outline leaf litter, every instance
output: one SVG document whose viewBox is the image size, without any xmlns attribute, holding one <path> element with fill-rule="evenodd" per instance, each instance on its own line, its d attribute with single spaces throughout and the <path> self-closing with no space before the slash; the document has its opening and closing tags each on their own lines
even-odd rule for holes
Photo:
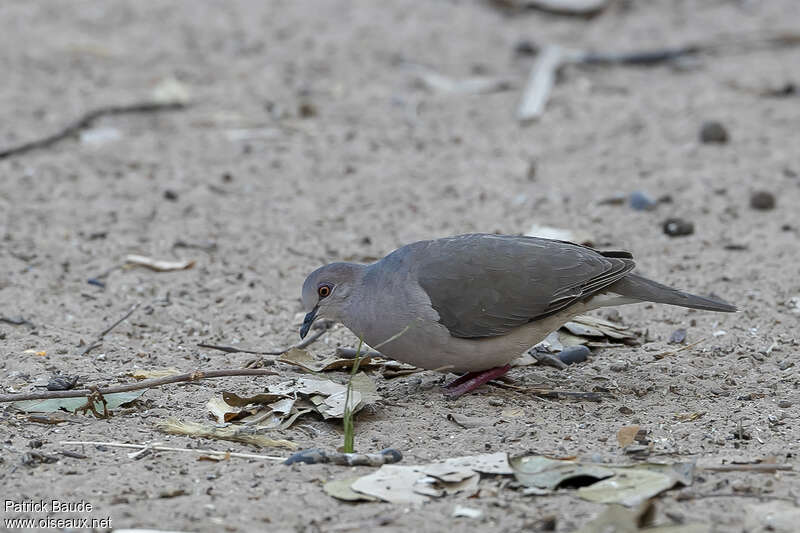
<svg viewBox="0 0 800 533">
<path fill-rule="evenodd" d="M 269 387 L 266 392 L 248 396 L 242 396 L 229 391 L 210 397 L 206 405 L 207 413 L 217 426 L 170 419 L 159 428 L 170 433 L 250 443 L 260 446 L 275 446 L 296 449 L 297 445 L 286 440 L 266 437 L 263 433 L 288 429 L 301 417 L 310 413 L 316 413 L 324 419 L 340 419 L 344 417 L 347 386 L 325 378 L 303 376 L 299 378 L 285 381 Z M 375 383 L 366 373 L 359 372 L 351 378 L 350 407 L 354 413 L 380 400 Z"/>
</svg>

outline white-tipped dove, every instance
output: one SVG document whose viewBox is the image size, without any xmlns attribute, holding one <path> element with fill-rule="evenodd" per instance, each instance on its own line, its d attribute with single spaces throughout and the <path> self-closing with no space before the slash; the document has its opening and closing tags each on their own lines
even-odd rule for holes
<svg viewBox="0 0 800 533">
<path fill-rule="evenodd" d="M 307 312 L 300 333 L 304 338 L 316 318 L 322 317 L 340 322 L 371 346 L 378 346 L 383 355 L 426 369 L 443 369 L 466 374 L 446 387 L 451 396 L 461 395 L 508 371 L 510 362 L 575 316 L 597 308 L 641 302 L 655 302 L 711 311 L 734 312 L 736 307 L 717 299 L 694 295 L 666 286 L 633 273 L 635 264 L 629 252 L 603 252 L 572 243 L 531 237 L 484 234 L 468 234 L 459 236 L 417 242 L 400 248 L 373 264 L 332 263 L 315 270 L 305 280 L 302 290 L 302 302 Z"/>
</svg>

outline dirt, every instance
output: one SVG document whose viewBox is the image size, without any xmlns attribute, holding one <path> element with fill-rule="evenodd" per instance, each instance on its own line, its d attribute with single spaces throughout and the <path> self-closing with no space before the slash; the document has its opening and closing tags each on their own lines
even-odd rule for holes
<svg viewBox="0 0 800 533">
<path fill-rule="evenodd" d="M 356 449 L 365 452 L 397 447 L 411 464 L 488 451 L 532 452 L 630 462 L 615 440 L 619 427 L 638 423 L 653 443 L 650 459 L 705 464 L 772 459 L 797 466 L 800 371 L 797 323 L 800 316 L 798 96 L 768 97 L 760 93 L 800 81 L 800 47 L 722 48 L 712 55 L 654 67 L 565 67 L 541 121 L 523 127 L 513 117 L 533 58 L 513 53 L 519 42 L 554 43 L 601 51 L 639 50 L 776 34 L 800 20 L 795 0 L 616 2 L 600 16 L 584 19 L 524 11 L 511 14 L 481 1 L 421 2 L 290 1 L 55 3 L 6 0 L 0 10 L 0 148 L 50 134 L 94 107 L 146 101 L 164 80 L 175 79 L 191 93 L 192 106 L 182 110 L 102 118 L 93 129 L 116 129 L 107 140 L 69 138 L 47 148 L 0 160 L 0 314 L 33 324 L 0 323 L 2 393 L 35 390 L 53 374 L 78 375 L 84 384 L 117 384 L 136 368 L 239 368 L 255 356 L 197 348 L 197 343 L 242 343 L 272 349 L 298 341 L 301 283 L 310 270 L 334 260 L 370 261 L 411 241 L 474 231 L 522 233 L 535 223 L 588 232 L 598 247 L 632 250 L 640 272 L 665 283 L 732 301 L 743 310 L 730 316 L 651 304 L 618 308 L 622 321 L 640 333 L 643 345 L 594 350 L 588 362 L 562 370 L 532 365 L 511 372 L 515 384 L 590 391 L 599 386 L 612 392 L 603 402 L 543 399 L 491 385 L 451 402 L 438 389 L 448 376 L 429 372 L 388 381 L 376 375 L 383 401 L 356 419 Z M 277 363 L 278 376 L 226 378 L 154 389 L 107 421 L 80 416 L 60 425 L 37 424 L 4 406 L 0 412 L 2 500 L 89 502 L 94 510 L 76 516 L 110 519 L 113 528 L 144 527 L 184 531 L 438 531 L 535 529 L 553 515 L 557 531 L 573 531 L 606 508 L 578 499 L 570 489 L 547 497 L 526 496 L 506 482 L 488 478 L 478 498 L 444 497 L 418 508 L 382 503 L 346 504 L 323 494 L 322 482 L 370 472 L 371 467 L 293 466 L 235 458 L 214 464 L 187 453 L 156 453 L 134 460 L 127 449 L 61 445 L 64 440 L 133 442 L 285 455 L 285 450 L 163 434 L 156 425 L 169 417 L 206 422 L 205 402 L 223 390 L 253 393 L 299 372 Z M 764 531 L 759 505 L 777 498 L 798 499 L 798 474 L 699 472 L 692 487 L 668 491 L 657 499 L 656 520 L 708 523 L 712 531 Z M 454 77 L 493 76 L 514 79 L 513 90 L 477 95 L 434 92 L 416 84 L 408 62 Z M 312 417 L 279 435 L 305 447 L 336 448 L 342 444 L 342 425 Z M 86 281 L 123 262 L 127 254 L 197 261 L 193 269 L 161 274 L 140 268 L 112 271 L 101 288 Z M 650 212 L 601 203 L 603 199 L 637 190 L 672 198 Z M 320 358 L 356 340 L 339 326 L 308 349 Z M 693 221 L 694 234 L 672 238 L 662 234 L 662 222 L 672 216 Z M 728 142 L 703 145 L 698 132 L 711 119 L 725 125 Z M 85 356 L 85 345 L 139 301 L 143 305 Z M 493 419 L 493 424 L 465 430 L 447 419 L 449 413 Z M 660 360 L 654 355 L 678 348 L 666 341 L 680 327 L 693 347 Z M 749 196 L 760 189 L 776 195 L 774 209 L 752 209 Z M 56 463 L 23 464 L 24 454 L 33 451 L 59 458 Z M 480 509 L 482 518 L 452 518 L 456 504 Z M 685 413 L 704 413 L 690 422 L 675 418 Z M 85 460 L 59 454 L 63 449 L 83 453 Z"/>
</svg>

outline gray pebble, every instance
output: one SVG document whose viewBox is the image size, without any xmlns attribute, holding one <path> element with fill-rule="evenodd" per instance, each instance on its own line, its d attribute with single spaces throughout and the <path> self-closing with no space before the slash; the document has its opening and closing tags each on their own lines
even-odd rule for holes
<svg viewBox="0 0 800 533">
<path fill-rule="evenodd" d="M 670 218 L 663 222 L 662 227 L 664 233 L 671 237 L 684 236 L 694 234 L 694 225 L 692 222 L 679 218 Z"/>
<path fill-rule="evenodd" d="M 726 128 L 718 121 L 707 121 L 701 126 L 700 137 L 701 142 L 708 144 L 709 143 L 723 144 L 728 142 L 729 138 Z"/>
<path fill-rule="evenodd" d="M 769 210 L 774 209 L 776 202 L 775 196 L 771 193 L 767 191 L 757 191 L 752 193 L 750 199 L 750 205 L 753 209 L 762 210 Z"/>
<path fill-rule="evenodd" d="M 778 407 L 783 408 L 788 408 L 792 406 L 793 405 L 791 401 L 785 400 L 780 400 L 778 403 Z"/>
<path fill-rule="evenodd" d="M 635 210 L 652 210 L 657 206 L 658 202 L 652 198 L 646 193 L 642 191 L 633 191 L 629 197 L 629 206 Z"/>
<path fill-rule="evenodd" d="M 686 339 L 687 333 L 686 329 L 681 328 L 674 331 L 670 336 L 668 343 L 671 344 L 679 344 L 683 343 Z"/>
<path fill-rule="evenodd" d="M 574 346 L 568 347 L 561 351 L 557 356 L 559 360 L 568 365 L 586 361 L 591 351 L 586 346 L 580 345 Z"/>
<path fill-rule="evenodd" d="M 612 363 L 609 367 L 611 371 L 617 372 L 621 372 L 626 370 L 629 366 L 627 362 L 623 361 L 616 361 L 618 362 Z"/>
</svg>

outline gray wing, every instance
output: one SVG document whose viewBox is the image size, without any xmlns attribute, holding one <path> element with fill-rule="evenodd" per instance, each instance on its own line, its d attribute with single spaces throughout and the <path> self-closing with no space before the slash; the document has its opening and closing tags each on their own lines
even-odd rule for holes
<svg viewBox="0 0 800 533">
<path fill-rule="evenodd" d="M 471 338 L 498 336 L 529 322 L 547 316 L 603 289 L 624 277 L 635 265 L 628 252 L 600 252 L 572 243 L 530 237 L 471 234 L 420 243 L 413 251 L 418 282 L 428 295 L 443 324 L 454 337 Z"/>
</svg>

